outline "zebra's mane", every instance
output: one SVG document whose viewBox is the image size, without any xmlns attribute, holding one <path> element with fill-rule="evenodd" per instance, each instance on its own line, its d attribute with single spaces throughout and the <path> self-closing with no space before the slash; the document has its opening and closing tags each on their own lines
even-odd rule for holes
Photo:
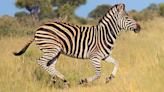
<svg viewBox="0 0 164 92">
<path fill-rule="evenodd" d="M 111 10 L 112 12 L 115 7 L 117 9 L 119 5 L 117 4 L 115 5 L 108 10 L 99 20 L 99 23 L 101 23 L 104 18 L 107 14 L 108 13 L 109 13 L 109 15 Z"/>
</svg>

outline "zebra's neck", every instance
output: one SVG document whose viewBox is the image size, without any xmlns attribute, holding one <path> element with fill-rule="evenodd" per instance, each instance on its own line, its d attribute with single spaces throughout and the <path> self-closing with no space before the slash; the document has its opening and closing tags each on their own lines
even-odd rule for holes
<svg viewBox="0 0 164 92">
<path fill-rule="evenodd" d="M 97 35 L 98 40 L 97 40 L 99 48 L 102 52 L 104 55 L 105 56 L 109 56 L 107 55 L 111 54 L 112 50 L 114 46 L 114 43 L 121 29 L 118 25 L 117 22 L 117 11 L 113 12 L 115 11 L 111 11 L 114 10 L 113 8 L 112 10 L 107 12 L 102 18 L 99 22 L 99 23 L 96 27 L 98 36 Z"/>
<path fill-rule="evenodd" d="M 103 35 L 101 36 L 105 36 L 102 38 L 106 38 L 109 40 L 105 40 L 103 41 L 107 41 L 111 43 L 111 44 L 115 44 L 114 43 L 121 29 L 118 25 L 117 22 L 117 14 L 113 14 L 113 12 L 111 12 L 106 14 L 105 13 L 105 17 L 104 15 L 103 17 L 100 21 L 97 27 L 100 27 L 98 29 L 100 30 Z"/>
</svg>

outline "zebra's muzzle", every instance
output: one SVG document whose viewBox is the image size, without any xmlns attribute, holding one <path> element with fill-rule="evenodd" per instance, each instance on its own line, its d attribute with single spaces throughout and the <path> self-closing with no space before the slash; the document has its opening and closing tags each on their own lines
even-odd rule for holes
<svg viewBox="0 0 164 92">
<path fill-rule="evenodd" d="M 135 34 L 136 33 L 139 33 L 141 28 L 139 24 L 138 26 L 138 23 L 134 24 L 136 25 L 136 29 L 134 29 Z"/>
</svg>

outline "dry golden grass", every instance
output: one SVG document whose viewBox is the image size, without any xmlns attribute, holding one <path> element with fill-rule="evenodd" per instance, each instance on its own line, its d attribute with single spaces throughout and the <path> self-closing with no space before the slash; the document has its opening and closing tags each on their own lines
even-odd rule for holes
<svg viewBox="0 0 164 92">
<path fill-rule="evenodd" d="M 89 77 L 94 76 L 95 74 L 90 60 L 84 60 L 71 58 L 63 55 L 60 56 L 56 66 L 56 69 L 66 76 L 70 83 L 71 87 L 69 88 L 65 87 L 62 81 L 59 78 L 56 84 L 52 84 L 51 77 L 47 72 L 37 65 L 36 61 L 41 57 L 43 53 L 37 48 L 34 42 L 30 46 L 26 52 L 26 53 L 19 57 L 17 57 L 12 54 L 14 51 L 18 51 L 30 40 L 32 36 L 30 37 L 11 37 L 13 38 L 5 37 L 0 40 L 0 72 L 1 70 L 0 79 L 0 91 L 3 92 L 63 92 L 105 92 L 109 91 L 114 92 L 162 92 L 164 83 L 164 23 L 164 18 L 158 18 L 154 20 L 146 22 L 140 22 L 141 27 L 142 29 L 140 33 L 136 34 L 132 32 L 122 30 L 120 34 L 115 43 L 115 46 L 111 56 L 116 59 L 119 63 L 119 67 L 116 76 L 112 81 L 105 85 L 105 78 L 111 74 L 114 65 L 106 62 L 102 62 L 102 74 L 101 78 L 92 82 L 85 84 L 77 85 L 79 79 L 83 79 Z"/>
</svg>

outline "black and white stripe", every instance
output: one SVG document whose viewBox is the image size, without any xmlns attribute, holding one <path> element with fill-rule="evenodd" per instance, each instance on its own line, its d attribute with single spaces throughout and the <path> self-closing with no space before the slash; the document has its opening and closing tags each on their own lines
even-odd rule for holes
<svg viewBox="0 0 164 92">
<path fill-rule="evenodd" d="M 111 76 L 106 78 L 106 82 L 108 82 L 111 78 L 115 77 L 116 72 L 118 67 L 118 62 L 111 57 L 110 55 L 114 46 L 114 43 L 121 29 L 130 30 L 135 31 L 133 32 L 138 32 L 140 31 L 140 27 L 125 11 L 125 5 L 123 4 L 119 4 L 121 5 L 116 5 L 114 6 L 109 10 L 107 12 L 100 20 L 98 25 L 90 27 L 88 27 L 73 25 L 66 23 L 52 22 L 46 23 L 38 28 L 38 29 L 35 34 L 35 36 L 19 53 L 15 53 L 15 55 L 19 55 L 23 54 L 32 41 L 35 40 L 36 44 L 44 53 L 44 54 L 37 62 L 40 66 L 46 70 L 49 74 L 53 76 L 53 78 L 52 78 L 55 83 L 56 79 L 56 76 L 60 78 L 68 85 L 68 81 L 66 80 L 65 76 L 58 72 L 55 68 L 55 64 L 60 54 L 64 54 L 69 56 L 71 57 L 83 59 L 91 59 L 96 73 L 96 76 L 89 78 L 84 79 L 86 80 L 80 80 L 79 82 L 80 84 L 84 82 L 89 82 L 98 78 L 101 76 L 101 65 L 100 61 L 102 60 L 113 63 L 115 66 Z"/>
</svg>

